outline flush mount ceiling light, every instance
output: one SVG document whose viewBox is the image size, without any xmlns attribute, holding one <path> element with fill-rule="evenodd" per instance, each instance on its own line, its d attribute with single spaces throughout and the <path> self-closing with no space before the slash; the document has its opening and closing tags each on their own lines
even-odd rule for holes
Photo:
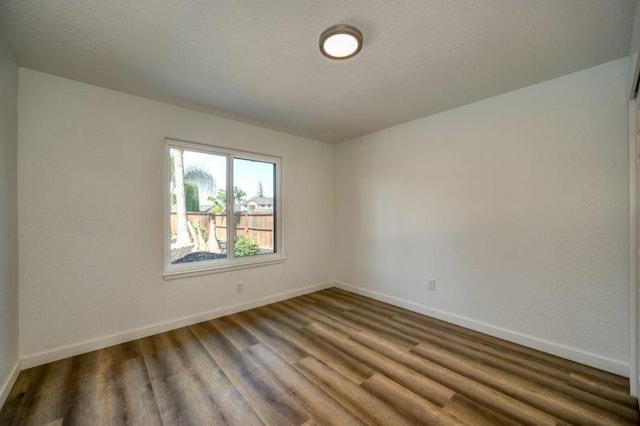
<svg viewBox="0 0 640 426">
<path fill-rule="evenodd" d="M 319 46 L 322 54 L 331 59 L 341 60 L 350 58 L 354 56 L 361 50 L 363 41 L 362 33 L 356 28 L 349 25 L 339 24 L 327 28 L 321 35 L 319 41 Z"/>
</svg>

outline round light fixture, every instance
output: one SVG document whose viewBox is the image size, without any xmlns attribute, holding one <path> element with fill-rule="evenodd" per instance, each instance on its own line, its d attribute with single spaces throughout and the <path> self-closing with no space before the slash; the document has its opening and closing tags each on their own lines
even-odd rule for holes
<svg viewBox="0 0 640 426">
<path fill-rule="evenodd" d="M 354 56 L 361 50 L 363 42 L 363 37 L 361 32 L 355 27 L 342 24 L 328 27 L 321 35 L 319 41 L 319 45 L 321 53 L 331 59 L 341 60 L 350 58 Z"/>
</svg>

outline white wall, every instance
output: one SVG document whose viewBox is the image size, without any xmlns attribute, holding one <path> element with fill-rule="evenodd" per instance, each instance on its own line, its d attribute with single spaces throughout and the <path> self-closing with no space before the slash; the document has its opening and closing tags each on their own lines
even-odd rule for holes
<svg viewBox="0 0 640 426">
<path fill-rule="evenodd" d="M 18 251 L 17 228 L 17 176 L 16 172 L 17 154 L 17 108 L 18 68 L 9 50 L 0 38 L 0 407 L 4 401 L 10 386 L 15 378 L 16 367 L 18 360 Z"/>
<path fill-rule="evenodd" d="M 628 59 L 622 59 L 339 144 L 336 151 L 336 279 L 367 293 L 452 321 L 623 374 L 628 374 L 629 345 L 628 234 L 628 112 L 626 99 Z M 432 277 L 437 280 L 437 291 L 426 291 L 426 279 Z"/>
<path fill-rule="evenodd" d="M 20 119 L 18 152 L 20 268 L 20 350 L 26 366 L 123 340 L 122 333 L 187 317 L 182 323 L 207 316 L 207 312 L 329 281 L 333 278 L 333 147 L 327 144 L 288 135 L 25 69 L 20 69 L 18 110 Z M 283 157 L 285 262 L 277 265 L 168 281 L 163 281 L 163 145 L 165 136 L 275 155 Z M 127 335 L 134 336 L 177 326 L 181 321 Z M 244 280 L 245 294 L 235 294 L 236 280 Z"/>
</svg>

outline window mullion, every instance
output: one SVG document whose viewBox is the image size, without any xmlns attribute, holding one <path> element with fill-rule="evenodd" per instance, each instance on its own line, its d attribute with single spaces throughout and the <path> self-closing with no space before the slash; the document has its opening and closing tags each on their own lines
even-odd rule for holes
<svg viewBox="0 0 640 426">
<path fill-rule="evenodd" d="M 233 187 L 234 189 L 233 174 L 233 155 L 229 154 L 227 157 L 227 248 L 226 246 L 228 260 L 232 261 L 235 259 L 234 252 L 234 241 L 233 239 L 235 231 L 235 201 Z"/>
</svg>

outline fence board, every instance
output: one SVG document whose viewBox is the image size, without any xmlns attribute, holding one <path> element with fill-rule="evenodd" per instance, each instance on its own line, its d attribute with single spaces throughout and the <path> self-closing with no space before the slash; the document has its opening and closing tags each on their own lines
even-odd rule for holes
<svg viewBox="0 0 640 426">
<path fill-rule="evenodd" d="M 273 213 L 264 213 L 234 212 L 235 232 L 235 236 L 246 235 L 258 242 L 261 249 L 269 250 L 273 250 L 274 246 L 274 217 Z M 189 221 L 195 226 L 199 225 L 208 232 L 211 220 L 213 220 L 215 225 L 215 233 L 217 240 L 226 244 L 227 236 L 227 218 L 226 214 L 216 214 L 189 212 L 187 216 Z M 177 218 L 176 213 L 171 213 L 171 235 L 177 235 Z"/>
</svg>

